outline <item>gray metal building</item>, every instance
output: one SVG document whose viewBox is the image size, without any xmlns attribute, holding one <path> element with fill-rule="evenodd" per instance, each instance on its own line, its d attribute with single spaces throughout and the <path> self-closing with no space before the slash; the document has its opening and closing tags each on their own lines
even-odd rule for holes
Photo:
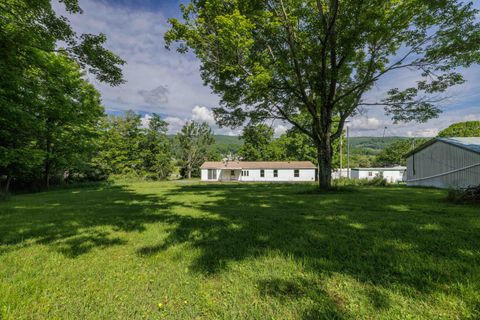
<svg viewBox="0 0 480 320">
<path fill-rule="evenodd" d="M 480 137 L 470 137 L 466 138 L 435 138 L 418 147 L 407 155 L 407 178 L 406 183 L 410 186 L 432 186 L 442 188 L 457 188 L 480 185 Z"/>
</svg>

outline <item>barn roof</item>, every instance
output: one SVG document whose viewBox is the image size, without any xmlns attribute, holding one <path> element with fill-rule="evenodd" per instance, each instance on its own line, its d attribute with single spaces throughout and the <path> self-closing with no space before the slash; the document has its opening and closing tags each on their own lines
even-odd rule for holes
<svg viewBox="0 0 480 320">
<path fill-rule="evenodd" d="M 226 161 L 224 162 L 204 162 L 200 168 L 203 169 L 316 169 L 315 165 L 309 161 Z"/>
<path fill-rule="evenodd" d="M 480 154 L 480 137 L 452 137 L 448 138 L 439 137 L 432 139 L 421 145 L 417 148 L 407 154 L 409 156 L 422 150 L 429 146 L 438 141 L 459 147 L 463 149 L 471 151 Z"/>
</svg>

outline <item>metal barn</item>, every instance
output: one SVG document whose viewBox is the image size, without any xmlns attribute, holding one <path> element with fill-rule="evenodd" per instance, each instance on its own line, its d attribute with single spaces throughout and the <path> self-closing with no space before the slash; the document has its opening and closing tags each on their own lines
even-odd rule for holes
<svg viewBox="0 0 480 320">
<path fill-rule="evenodd" d="M 430 186 L 442 188 L 459 188 L 480 185 L 480 137 L 468 137 L 466 138 L 435 138 L 418 147 L 407 155 L 407 185 L 412 186 Z"/>
</svg>

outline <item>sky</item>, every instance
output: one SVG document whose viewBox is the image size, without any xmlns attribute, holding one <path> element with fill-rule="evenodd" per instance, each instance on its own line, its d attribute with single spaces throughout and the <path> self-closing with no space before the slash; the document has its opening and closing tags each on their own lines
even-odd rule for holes
<svg viewBox="0 0 480 320">
<path fill-rule="evenodd" d="M 100 92 L 107 114 L 119 114 L 130 109 L 140 114 L 145 125 L 148 120 L 152 113 L 160 114 L 169 124 L 170 133 L 176 133 L 185 122 L 190 120 L 207 121 L 216 134 L 238 135 L 242 129 L 219 128 L 216 124 L 211 109 L 218 106 L 219 99 L 202 81 L 199 70 L 200 64 L 193 54 L 182 54 L 165 49 L 163 34 L 168 28 L 167 18 L 180 16 L 179 1 L 172 0 L 80 0 L 80 5 L 84 12 L 80 15 L 67 15 L 60 3 L 53 3 L 58 13 L 68 17 L 76 33 L 104 33 L 107 37 L 107 47 L 128 62 L 123 68 L 126 83 L 117 87 L 110 87 L 91 78 L 92 82 Z M 349 120 L 351 136 L 434 136 L 442 129 L 455 122 L 471 120 L 480 120 L 480 66 L 474 66 L 462 72 L 467 81 L 464 85 L 450 89 L 448 93 L 449 98 L 441 103 L 443 112 L 439 118 L 421 124 L 413 123 L 395 124 L 385 115 L 382 107 L 371 107 Z M 366 96 L 366 101 L 374 101 L 382 98 L 388 89 L 394 87 L 402 88 L 415 83 L 418 75 L 407 72 L 398 72 L 381 79 Z M 272 124 L 277 135 L 285 132 L 289 125 L 278 121 Z"/>
</svg>

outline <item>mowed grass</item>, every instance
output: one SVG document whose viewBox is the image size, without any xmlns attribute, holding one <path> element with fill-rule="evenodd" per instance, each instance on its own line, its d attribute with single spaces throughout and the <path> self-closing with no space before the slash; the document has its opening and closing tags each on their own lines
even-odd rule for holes
<svg viewBox="0 0 480 320">
<path fill-rule="evenodd" d="M 480 210 L 478 206 L 453 205 L 444 201 L 445 191 L 428 189 L 358 187 L 321 194 L 312 192 L 314 185 L 254 184 L 214 184 L 162 182 L 72 189 L 16 196 L 0 204 L 0 319 L 76 318 L 81 319 L 363 319 L 441 319 L 480 318 Z"/>
</svg>

